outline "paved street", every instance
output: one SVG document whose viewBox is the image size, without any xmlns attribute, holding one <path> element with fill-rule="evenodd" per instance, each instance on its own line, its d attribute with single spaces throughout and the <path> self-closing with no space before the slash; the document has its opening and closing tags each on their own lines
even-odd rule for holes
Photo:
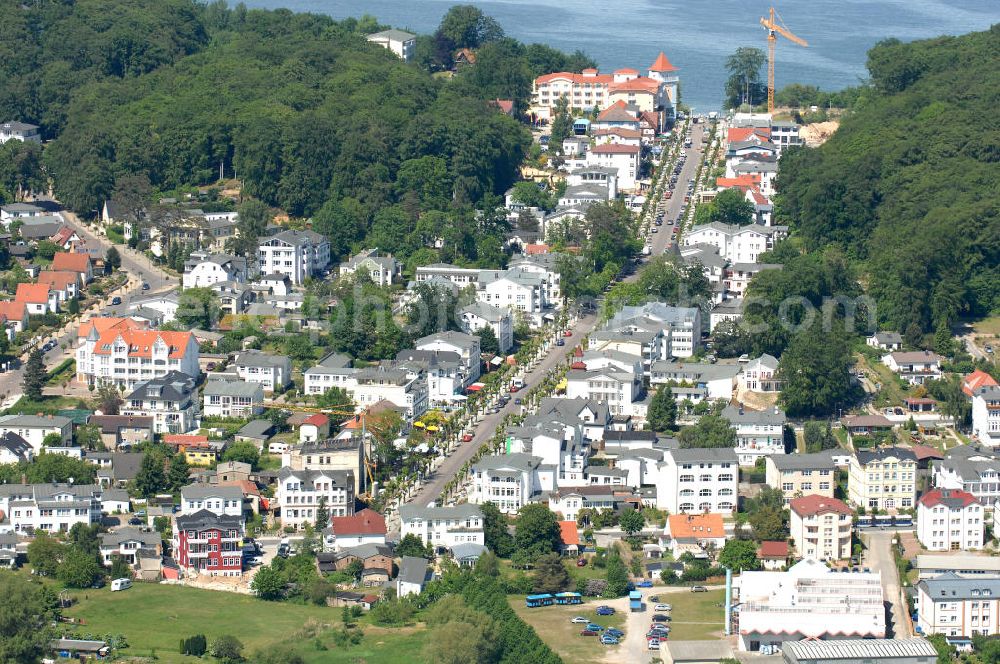
<svg viewBox="0 0 1000 664">
<path fill-rule="evenodd" d="M 881 573 L 885 600 L 890 605 L 887 614 L 887 636 L 899 639 L 912 637 L 910 630 L 910 623 L 905 614 L 906 606 L 901 595 L 898 574 L 891 548 L 894 531 L 871 531 L 864 534 L 867 546 L 864 556 L 864 565 Z"/>
<path fill-rule="evenodd" d="M 121 269 L 129 274 L 129 281 L 124 288 L 109 294 L 98 304 L 82 312 L 79 320 L 69 323 L 56 333 L 46 338 L 57 340 L 57 345 L 44 355 L 45 365 L 50 368 L 63 360 L 73 355 L 79 323 L 88 320 L 91 315 L 102 312 L 108 309 L 112 297 L 117 296 L 124 300 L 131 294 L 141 293 L 141 285 L 143 281 L 150 284 L 150 292 L 165 290 L 169 287 L 178 285 L 176 279 L 171 280 L 168 275 L 150 262 L 145 256 L 126 247 L 118 246 L 122 261 Z M 82 248 L 103 257 L 112 244 L 107 238 L 96 234 L 73 213 L 66 211 L 59 211 L 65 223 L 74 229 L 84 242 Z M 23 380 L 23 361 L 19 368 L 0 374 L 0 397 L 6 398 L 20 393 Z M 63 350 L 64 344 L 68 349 Z"/>
</svg>

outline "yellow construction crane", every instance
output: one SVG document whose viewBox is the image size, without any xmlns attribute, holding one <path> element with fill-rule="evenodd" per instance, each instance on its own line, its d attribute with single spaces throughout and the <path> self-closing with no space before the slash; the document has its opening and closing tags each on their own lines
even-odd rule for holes
<svg viewBox="0 0 1000 664">
<path fill-rule="evenodd" d="M 804 47 L 808 47 L 808 43 L 792 33 L 784 26 L 783 21 L 772 5 L 768 19 L 760 18 L 760 24 L 768 30 L 768 112 L 773 114 L 774 110 L 775 76 L 775 53 L 778 33 L 792 42 Z"/>
</svg>

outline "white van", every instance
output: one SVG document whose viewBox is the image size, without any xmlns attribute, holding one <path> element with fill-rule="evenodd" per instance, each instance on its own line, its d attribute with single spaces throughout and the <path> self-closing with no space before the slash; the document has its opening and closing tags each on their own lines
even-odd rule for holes
<svg viewBox="0 0 1000 664">
<path fill-rule="evenodd" d="M 111 591 L 122 591 L 128 589 L 132 587 L 132 583 L 131 579 L 125 578 L 120 578 L 112 581 L 111 584 Z"/>
</svg>

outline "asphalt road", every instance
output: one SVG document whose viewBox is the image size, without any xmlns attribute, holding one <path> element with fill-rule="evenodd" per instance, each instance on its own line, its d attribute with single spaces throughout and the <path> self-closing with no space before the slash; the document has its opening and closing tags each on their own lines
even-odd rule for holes
<svg viewBox="0 0 1000 664">
<path fill-rule="evenodd" d="M 684 166 L 673 189 L 672 198 L 668 200 L 664 199 L 661 206 L 664 211 L 663 225 L 658 228 L 659 232 L 651 235 L 652 241 L 650 245 L 652 250 L 652 255 L 660 255 L 666 253 L 671 241 L 671 225 L 680 215 L 689 179 L 695 177 L 701 157 L 701 138 L 705 130 L 706 124 L 702 123 L 692 125 L 692 147 L 683 150 L 687 158 Z M 672 171 L 665 174 L 668 180 Z M 676 237 L 680 238 L 680 229 Z"/>
<path fill-rule="evenodd" d="M 887 611 L 887 638 L 891 633 L 891 638 L 902 639 L 913 637 L 909 630 L 910 624 L 905 615 L 906 607 L 900 592 L 900 581 L 891 548 L 894 531 L 868 531 L 864 533 L 867 546 L 864 556 L 865 566 L 881 573 L 884 598 L 889 607 Z"/>
<path fill-rule="evenodd" d="M 110 302 L 112 297 L 117 296 L 125 300 L 130 294 L 140 294 L 142 281 L 149 283 L 149 292 L 154 292 L 178 285 L 176 278 L 171 280 L 168 275 L 150 262 L 145 256 L 126 247 L 118 246 L 122 262 L 121 269 L 128 272 L 130 278 L 127 285 L 102 299 L 100 303 L 81 313 L 80 321 L 71 322 L 55 333 L 45 338 L 57 340 L 57 345 L 43 355 L 46 366 L 51 367 L 74 354 L 79 323 L 88 320 L 91 315 L 108 311 L 111 307 Z M 72 227 L 83 240 L 81 248 L 96 256 L 104 256 L 112 244 L 107 238 L 96 234 L 73 213 L 61 209 L 59 214 L 67 225 Z M 6 399 L 21 392 L 23 380 L 23 359 L 20 367 L 0 374 L 0 396 Z M 41 198 L 42 201 L 55 202 L 50 199 Z M 63 344 L 67 346 L 67 351 L 62 349 Z"/>
</svg>

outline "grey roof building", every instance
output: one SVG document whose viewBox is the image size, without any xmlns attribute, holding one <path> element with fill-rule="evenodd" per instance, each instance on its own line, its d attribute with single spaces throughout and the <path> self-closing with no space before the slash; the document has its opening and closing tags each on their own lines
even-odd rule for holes
<svg viewBox="0 0 1000 664">
<path fill-rule="evenodd" d="M 768 457 L 769 461 L 780 471 L 787 470 L 805 470 L 828 469 L 832 470 L 835 466 L 832 454 L 828 451 L 816 452 L 818 453 L 798 454 L 772 455 Z"/>
<path fill-rule="evenodd" d="M 707 463 L 737 463 L 737 456 L 735 450 L 731 448 L 682 448 L 669 451 L 669 453 L 677 464 L 706 462 Z"/>
<path fill-rule="evenodd" d="M 909 639 L 861 639 L 785 641 L 781 648 L 786 664 L 857 664 L 863 662 L 877 662 L 881 664 L 929 664 L 937 660 L 937 652 L 934 647 L 928 640 L 921 638 Z"/>
<path fill-rule="evenodd" d="M 888 458 L 894 458 L 912 461 L 916 461 L 916 457 L 912 450 L 895 446 L 891 447 L 885 447 L 874 450 L 858 450 L 856 454 L 858 460 L 861 465 L 866 465 L 873 461 L 881 461 Z"/>
<path fill-rule="evenodd" d="M 397 579 L 397 595 L 402 596 L 416 592 L 418 593 L 422 591 L 423 587 L 431 578 L 431 572 L 428 560 L 418 557 L 408 556 L 404 556 L 401 562 Z M 406 589 L 406 585 L 416 588 Z"/>
</svg>

